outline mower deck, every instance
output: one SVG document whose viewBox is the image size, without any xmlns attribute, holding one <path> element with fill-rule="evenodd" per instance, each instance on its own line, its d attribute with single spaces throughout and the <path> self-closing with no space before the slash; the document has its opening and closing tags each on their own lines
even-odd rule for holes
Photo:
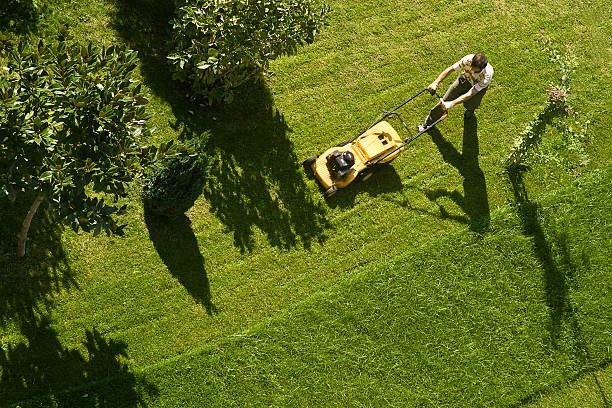
<svg viewBox="0 0 612 408">
<path fill-rule="evenodd" d="M 420 128 L 414 136 L 397 110 L 429 90 L 425 88 L 390 111 L 383 111 L 382 115 L 366 130 L 352 139 L 329 149 L 318 156 L 312 156 L 303 161 L 303 165 L 307 171 L 313 175 L 324 190 L 325 197 L 332 197 L 338 190 L 347 186 L 357 179 L 364 180 L 370 177 L 373 171 L 377 166 L 391 162 L 403 151 L 406 146 L 443 120 L 447 117 L 446 113 L 426 128 Z M 403 140 L 393 126 L 384 119 L 397 118 L 404 129 L 410 136 Z M 429 92 L 440 100 L 440 96 L 434 91 Z"/>
<path fill-rule="evenodd" d="M 327 190 L 335 186 L 338 188 L 344 188 L 358 177 L 373 162 L 377 159 L 395 150 L 397 150 L 376 164 L 388 163 L 401 153 L 399 148 L 403 142 L 399 135 L 391 125 L 383 120 L 356 138 L 344 145 L 333 147 L 321 154 L 311 166 L 314 176 L 322 187 Z M 331 175 L 327 162 L 327 156 L 336 151 L 349 151 L 354 155 L 355 162 L 350 171 L 346 176 L 341 179 L 334 180 Z"/>
</svg>

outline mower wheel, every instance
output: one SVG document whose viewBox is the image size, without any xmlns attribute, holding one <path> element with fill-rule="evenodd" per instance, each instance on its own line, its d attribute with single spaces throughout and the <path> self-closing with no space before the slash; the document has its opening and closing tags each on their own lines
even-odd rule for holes
<svg viewBox="0 0 612 408">
<path fill-rule="evenodd" d="M 302 165 L 309 168 L 315 163 L 318 157 L 319 156 L 310 156 L 302 162 Z"/>
<path fill-rule="evenodd" d="M 315 163 L 318 156 L 311 156 L 303 161 L 302 164 L 307 177 L 309 178 L 313 178 L 314 176 L 314 171 L 312 167 L 314 163 Z"/>
<path fill-rule="evenodd" d="M 374 169 L 372 168 L 367 168 L 363 170 L 362 170 L 357 177 L 360 182 L 369 179 L 373 174 Z"/>
<path fill-rule="evenodd" d="M 361 181 L 365 181 L 372 177 L 373 173 L 371 172 L 370 172 L 366 174 L 362 177 Z"/>
<path fill-rule="evenodd" d="M 323 193 L 323 194 L 325 198 L 329 198 L 333 196 L 338 190 L 337 186 L 333 185 L 335 186 L 332 186 Z"/>
</svg>

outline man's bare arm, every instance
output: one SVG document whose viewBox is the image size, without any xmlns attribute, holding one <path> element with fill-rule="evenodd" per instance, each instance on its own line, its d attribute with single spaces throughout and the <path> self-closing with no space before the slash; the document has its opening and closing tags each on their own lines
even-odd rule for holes
<svg viewBox="0 0 612 408">
<path fill-rule="evenodd" d="M 475 90 L 475 87 L 472 87 L 469 91 L 452 101 L 443 101 L 442 104 L 445 110 L 448 110 L 457 105 L 465 102 L 471 98 L 479 92 Z"/>
<path fill-rule="evenodd" d="M 438 86 L 447 76 L 451 74 L 454 70 L 452 66 L 450 66 L 447 68 L 439 74 L 437 78 L 427 87 L 431 91 L 436 91 Z"/>
</svg>

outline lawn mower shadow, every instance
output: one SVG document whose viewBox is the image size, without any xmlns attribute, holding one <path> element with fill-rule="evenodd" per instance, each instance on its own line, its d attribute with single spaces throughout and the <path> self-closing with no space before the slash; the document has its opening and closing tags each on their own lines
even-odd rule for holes
<svg viewBox="0 0 612 408">
<path fill-rule="evenodd" d="M 373 171 L 372 176 L 367 180 L 360 182 L 354 182 L 345 188 L 340 190 L 333 196 L 327 199 L 328 205 L 332 208 L 338 207 L 343 209 L 352 208 L 355 204 L 356 197 L 360 194 L 367 194 L 370 196 L 375 197 L 381 194 L 396 192 L 403 190 L 402 180 L 392 165 L 388 164 L 380 167 Z"/>
</svg>

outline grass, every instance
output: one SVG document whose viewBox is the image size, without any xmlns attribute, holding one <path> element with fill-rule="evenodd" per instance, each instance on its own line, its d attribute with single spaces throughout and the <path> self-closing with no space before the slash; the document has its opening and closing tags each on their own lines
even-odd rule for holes
<svg viewBox="0 0 612 408">
<path fill-rule="evenodd" d="M 572 383 L 562 388 L 546 394 L 535 400 L 530 406 L 536 408 L 546 408 L 550 407 L 561 408 L 566 408 L 579 406 L 587 408 L 607 408 L 610 404 L 610 399 L 609 390 L 612 389 L 612 366 L 608 365 L 606 368 L 586 374 L 578 378 Z"/>
<path fill-rule="evenodd" d="M 494 268 L 486 263 L 495 251 L 507 246 L 534 276 L 526 284 L 535 326 L 558 320 L 559 347 L 539 370 L 537 363 L 545 327 L 531 327 L 525 336 L 534 347 L 511 343 L 531 371 L 519 375 L 519 363 L 491 357 L 489 369 L 496 365 L 520 386 L 508 392 L 508 384 L 488 383 L 487 394 L 500 405 L 515 403 L 542 388 L 572 378 L 586 362 L 565 361 L 573 354 L 563 348 L 565 302 L 537 295 L 538 278 L 553 288 L 559 285 L 546 230 L 531 227 L 528 238 L 517 233 L 521 219 L 508 226 L 510 233 L 488 232 L 485 215 L 508 216 L 508 204 L 517 201 L 500 167 L 514 139 L 544 100 L 544 85 L 557 79 L 557 72 L 535 41 L 542 35 L 574 47 L 581 66 L 573 79 L 572 104 L 592 119 L 591 165 L 580 169 L 586 175 L 609 164 L 609 110 L 599 97 L 609 83 L 610 29 L 600 18 L 610 12 L 605 1 L 576 4 L 565 1 L 527 2 L 412 3 L 403 6 L 372 0 L 361 2 L 332 1 L 332 21 L 319 40 L 296 56 L 276 60 L 266 86 L 252 86 L 231 106 L 210 111 L 188 103 L 171 83 L 162 57 L 164 29 L 170 14 L 164 2 L 151 0 L 40 2 L 47 7 L 38 27 L 49 30 L 65 22 L 76 37 L 104 43 L 124 43 L 140 51 L 142 79 L 152 95 L 150 108 L 157 141 L 183 137 L 195 140 L 210 159 L 211 171 L 203 197 L 180 223 L 155 226 L 145 221 L 136 186 L 130 198 L 129 229 L 126 239 L 100 238 L 57 231 L 52 219 L 36 219 L 31 260 L 26 266 L 3 260 L 0 308 L 0 344 L 10 359 L 3 360 L 0 399 L 14 401 L 36 395 L 61 395 L 63 389 L 115 376 L 119 378 L 95 394 L 101 406 L 122 396 L 126 406 L 156 395 L 168 406 L 203 392 L 188 380 L 184 396 L 173 394 L 174 382 L 186 379 L 172 371 L 186 360 L 215 374 L 194 379 L 210 382 L 219 399 L 233 391 L 247 399 L 263 383 L 230 382 L 224 390 L 217 369 L 235 372 L 251 359 L 255 340 L 233 340 L 235 335 L 254 332 L 290 343 L 309 338 L 305 329 L 286 336 L 282 330 L 298 329 L 290 313 L 322 315 L 320 333 L 297 366 L 306 368 L 316 356 L 317 344 L 335 333 L 341 340 L 350 324 L 333 326 L 332 307 L 359 306 L 350 302 L 382 270 L 397 277 L 401 270 L 392 268 L 395 262 L 433 262 L 430 257 L 414 260 L 422 247 L 443 255 L 437 270 L 468 263 L 459 242 L 444 241 L 444 236 L 460 237 L 484 273 L 512 268 L 501 258 Z M 363 184 L 353 186 L 328 203 L 321 199 L 316 186 L 303 176 L 298 162 L 359 131 L 383 108 L 391 107 L 425 85 L 450 63 L 475 49 L 485 50 L 497 72 L 475 123 L 465 127 L 458 109 L 432 139 L 421 138 L 392 165 Z M 334 382 L 342 384 L 352 378 L 354 365 L 362 358 L 381 357 L 365 378 L 345 390 L 356 395 L 339 401 L 367 401 L 366 393 L 380 394 L 382 388 L 368 385 L 367 378 L 379 379 L 392 360 L 385 357 L 385 343 L 393 354 L 414 351 L 409 344 L 394 349 L 381 338 L 379 346 L 365 335 L 354 335 L 348 345 L 370 344 L 372 350 L 345 356 Z M 575 176 L 554 164 L 538 165 L 521 181 L 532 202 L 570 182 Z M 469 324 L 458 322 L 446 339 L 459 340 L 456 358 L 443 349 L 432 367 L 450 365 L 440 372 L 455 374 L 469 358 L 470 339 L 457 333 Z M 285 374 L 292 370 L 293 345 L 280 355 L 273 344 L 256 356 L 272 385 L 279 366 Z M 429 382 L 421 387 L 391 384 L 390 393 L 411 403 L 436 403 L 422 396 L 426 390 L 458 387 L 459 382 Z M 476 294 L 466 288 L 483 277 L 474 273 L 461 287 L 450 286 L 445 297 L 433 297 L 440 308 L 458 308 L 456 296 L 467 302 Z M 14 207 L 1 202 L 3 245 L 6 249 L 25 203 Z M 508 319 L 507 335 L 524 327 L 511 316 L 519 310 L 518 302 L 500 302 L 499 319 Z M 405 112 L 415 126 L 432 102 L 424 98 Z M 582 322 L 600 341 L 612 318 Z M 434 293 L 431 274 L 414 274 L 415 283 Z M 598 345 L 588 363 L 599 363 L 610 356 Z M 356 314 L 376 313 L 375 302 L 368 298 Z M 261 390 L 261 399 L 283 403 L 282 395 Z M 401 360 L 407 373 L 428 362 Z M 481 290 L 492 295 L 507 296 L 490 282 Z M 581 234 L 568 249 L 582 248 L 589 234 Z M 583 297 L 606 298 L 593 284 Z M 560 292 L 565 300 L 576 290 L 566 284 Z M 44 375 L 33 366 L 72 375 Z M 592 245 L 603 250 L 611 246 L 604 238 Z M 287 375 L 279 382 L 285 391 L 292 386 Z M 483 239 L 475 239 L 464 231 L 485 232 Z M 337 356 L 331 353 L 320 358 L 332 365 Z M 310 300 L 296 309 L 295 304 L 322 296 L 320 306 Z M 464 403 L 478 401 L 479 395 L 464 395 Z M 484 40 L 479 25 L 486 26 L 487 44 Z M 7 366 L 16 371 L 6 380 Z M 416 326 L 408 326 L 408 334 L 415 335 Z M 402 334 L 388 327 L 390 337 Z M 240 341 L 252 348 L 241 352 Z M 508 272 L 508 285 L 517 277 Z M 222 353 L 209 356 L 218 346 Z"/>
<path fill-rule="evenodd" d="M 510 406 L 533 400 L 535 395 L 565 381 L 569 373 L 578 373 L 610 363 L 610 312 L 601 308 L 609 299 L 611 273 L 607 249 L 611 236 L 609 183 L 612 178 L 612 167 L 543 200 L 538 219 L 532 220 L 547 232 L 541 237 L 524 232 L 522 219 L 508 208 L 495 214 L 492 233 L 481 239 L 463 230 L 435 240 L 384 265 L 361 268 L 349 279 L 314 295 L 248 331 L 205 346 L 188 354 L 139 371 L 137 376 L 143 402 L 163 406 L 279 406 L 381 406 Z M 124 385 L 123 377 L 102 386 L 57 396 L 53 401 L 69 407 L 87 394 L 90 399 L 106 398 Z M 551 277 L 546 268 L 555 268 Z M 602 388 L 599 395 L 610 393 Z M 547 248 L 539 247 L 543 239 Z"/>
</svg>

